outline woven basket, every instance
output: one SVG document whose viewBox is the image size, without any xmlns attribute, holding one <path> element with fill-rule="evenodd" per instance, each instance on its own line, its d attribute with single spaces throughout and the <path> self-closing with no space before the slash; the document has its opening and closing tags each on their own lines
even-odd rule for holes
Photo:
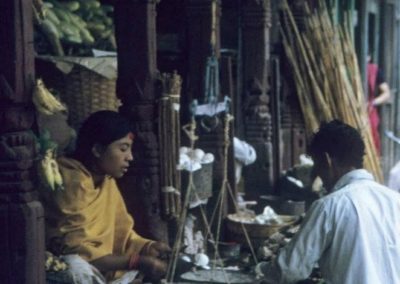
<svg viewBox="0 0 400 284">
<path fill-rule="evenodd" d="M 208 164 L 203 164 L 201 169 L 197 170 L 198 171 L 193 172 L 193 184 L 195 188 L 192 189 L 191 194 L 189 198 L 189 202 L 194 202 L 212 197 L 212 185 L 213 167 L 213 163 Z M 183 196 L 185 196 L 189 181 L 189 177 L 190 173 L 187 171 L 182 171 L 181 176 L 181 184 L 182 188 Z"/>
<path fill-rule="evenodd" d="M 253 246 L 258 246 L 262 244 L 268 237 L 277 232 L 283 230 L 294 223 L 299 220 L 299 216 L 283 215 L 278 216 L 283 220 L 283 224 L 277 224 L 269 225 L 265 224 L 249 223 L 241 223 L 235 219 L 235 214 L 229 214 L 225 220 L 226 227 L 229 234 L 229 241 L 235 241 L 241 243 L 246 246 L 248 245 L 245 236 L 244 229 L 246 230 L 249 237 L 251 241 Z"/>
<path fill-rule="evenodd" d="M 120 103 L 116 96 L 116 79 L 108 79 L 101 76 L 92 71 L 79 66 L 75 66 L 71 73 L 65 76 L 65 88 L 60 93 L 61 99 L 69 106 L 69 121 L 74 128 L 78 128 L 82 121 L 92 113 L 101 110 L 117 110 L 120 104 Z"/>
<path fill-rule="evenodd" d="M 69 112 L 69 124 L 77 130 L 83 121 L 92 113 L 101 110 L 117 110 L 121 104 L 119 100 L 116 96 L 116 79 L 109 79 L 100 75 L 95 72 L 77 64 L 74 65 L 71 71 L 67 74 L 62 73 L 54 64 L 40 60 L 39 69 L 39 74 L 49 88 L 53 88 L 60 97 L 63 102 L 67 104 Z"/>
</svg>

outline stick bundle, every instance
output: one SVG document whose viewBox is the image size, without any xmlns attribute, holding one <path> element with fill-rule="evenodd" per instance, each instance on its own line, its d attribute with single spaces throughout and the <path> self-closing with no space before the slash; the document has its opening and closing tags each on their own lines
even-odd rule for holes
<svg viewBox="0 0 400 284">
<path fill-rule="evenodd" d="M 376 152 L 372 138 L 368 116 L 366 99 L 364 95 L 356 54 L 349 34 L 346 28 L 336 26 L 332 21 L 324 1 L 319 1 L 316 9 L 312 11 L 305 5 L 304 30 L 300 31 L 287 0 L 283 0 L 281 7 L 282 11 L 281 30 L 285 52 L 292 69 L 297 93 L 305 122 L 307 135 L 310 136 L 318 127 L 321 121 L 327 121 L 337 118 L 356 128 L 361 132 L 366 145 L 365 168 L 374 174 L 377 180 L 382 182 L 383 178 L 379 162 L 379 156 Z"/>
<path fill-rule="evenodd" d="M 180 133 L 180 119 L 179 115 L 181 86 L 182 82 L 181 77 L 175 73 L 173 74 L 162 74 L 160 79 L 162 83 L 163 93 L 159 105 L 159 123 L 160 159 L 161 163 L 160 167 L 161 185 L 162 193 L 163 215 L 168 218 L 177 218 L 181 209 L 180 184 L 180 173 L 177 169 L 177 165 L 179 161 Z"/>
</svg>

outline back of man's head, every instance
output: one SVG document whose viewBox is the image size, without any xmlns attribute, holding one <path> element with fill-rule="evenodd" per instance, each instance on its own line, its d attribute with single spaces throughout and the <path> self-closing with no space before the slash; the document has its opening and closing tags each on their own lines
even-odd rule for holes
<svg viewBox="0 0 400 284">
<path fill-rule="evenodd" d="M 314 135 L 308 147 L 308 153 L 312 156 L 319 156 L 327 154 L 343 166 L 349 166 L 357 168 L 363 168 L 363 157 L 365 153 L 365 146 L 362 138 L 359 132 L 351 126 L 342 122 L 342 121 L 336 119 L 327 123 L 325 122 L 321 123 L 319 130 Z"/>
</svg>

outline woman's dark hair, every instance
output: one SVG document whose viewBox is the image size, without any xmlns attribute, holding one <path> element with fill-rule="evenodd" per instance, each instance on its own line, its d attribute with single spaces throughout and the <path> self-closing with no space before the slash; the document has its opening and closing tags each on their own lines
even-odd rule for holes
<svg viewBox="0 0 400 284">
<path fill-rule="evenodd" d="M 327 153 L 339 163 L 346 166 L 352 166 L 356 168 L 363 168 L 363 157 L 365 153 L 365 146 L 362 137 L 358 131 L 350 125 L 346 124 L 339 120 L 333 120 L 327 123 L 325 122 L 321 123 L 320 127 L 317 133 L 315 133 L 308 147 L 308 153 L 312 156 L 319 156 L 324 154 L 322 153 Z"/>
<path fill-rule="evenodd" d="M 130 124 L 128 120 L 117 112 L 113 111 L 103 110 L 104 111 L 99 111 L 92 114 L 85 120 L 79 130 L 75 150 L 73 157 L 81 161 L 88 161 L 92 156 L 92 147 L 97 144 L 106 147 L 113 142 L 126 136 L 131 130 Z"/>
</svg>

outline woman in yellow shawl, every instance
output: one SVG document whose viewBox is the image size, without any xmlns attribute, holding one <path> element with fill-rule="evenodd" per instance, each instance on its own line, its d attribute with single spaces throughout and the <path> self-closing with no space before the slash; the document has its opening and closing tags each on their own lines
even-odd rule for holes
<svg viewBox="0 0 400 284">
<path fill-rule="evenodd" d="M 71 158 L 62 157 L 57 160 L 63 180 L 65 189 L 46 193 L 44 199 L 46 222 L 46 234 L 47 248 L 57 254 L 77 254 L 100 271 L 109 279 L 116 278 L 116 271 L 139 270 L 151 280 L 158 280 L 165 275 L 167 267 L 164 257 L 171 250 L 166 244 L 149 240 L 142 237 L 133 230 L 134 222 L 132 217 L 128 213 L 124 202 L 116 184 L 115 178 L 120 178 L 127 172 L 129 165 L 133 160 L 131 149 L 133 137 L 128 121 L 115 111 L 100 111 L 91 115 L 83 124 L 79 132 L 75 151 Z"/>
</svg>

